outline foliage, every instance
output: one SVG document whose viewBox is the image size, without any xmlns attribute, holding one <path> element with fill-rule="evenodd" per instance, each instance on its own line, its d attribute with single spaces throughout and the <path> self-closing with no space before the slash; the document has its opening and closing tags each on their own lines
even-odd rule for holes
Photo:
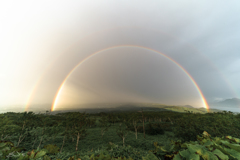
<svg viewBox="0 0 240 160">
<path fill-rule="evenodd" d="M 176 137 L 184 141 L 193 141 L 197 140 L 195 135 L 199 135 L 200 134 L 204 131 L 206 131 L 213 136 L 220 136 L 220 137 L 228 134 L 233 136 L 238 137 L 240 136 L 240 121 L 232 114 L 228 112 L 224 112 L 222 113 L 209 113 L 204 115 L 200 114 L 195 114 L 189 113 L 184 116 L 177 121 L 175 123 L 174 131 L 175 137 Z"/>
<path fill-rule="evenodd" d="M 45 145 L 44 148 L 45 149 L 48 151 L 45 153 L 50 154 L 55 154 L 59 153 L 59 149 L 60 151 L 59 147 L 56 146 L 56 145 L 48 144 L 50 145 Z"/>
<path fill-rule="evenodd" d="M 70 127 L 69 133 L 73 136 L 75 136 L 77 141 L 76 144 L 76 150 L 77 152 L 78 148 L 80 138 L 82 139 L 86 137 L 87 133 L 86 131 L 87 129 L 87 124 L 86 122 L 87 118 L 85 113 L 82 113 L 77 112 L 69 114 L 67 118 L 67 122 Z"/>
<path fill-rule="evenodd" d="M 207 150 L 206 152 L 204 147 L 199 149 L 199 146 L 203 146 L 201 138 L 199 135 L 205 131 L 214 137 L 221 137 L 225 135 L 230 135 L 234 137 L 240 137 L 240 115 L 234 115 L 230 112 L 201 114 L 197 114 L 189 112 L 185 113 L 169 112 L 150 112 L 144 111 L 144 117 L 141 112 L 111 113 L 90 114 L 75 112 L 71 112 L 54 115 L 49 113 L 43 114 L 36 114 L 31 112 L 19 113 L 10 113 L 0 114 L 0 132 L 3 139 L 11 141 L 3 145 L 6 141 L 0 141 L 1 160 L 7 159 L 12 160 L 20 158 L 24 159 L 37 158 L 36 155 L 41 159 L 49 160 L 72 159 L 90 160 L 90 157 L 97 159 L 103 158 L 120 159 L 144 159 L 146 160 L 159 158 L 163 159 L 184 158 L 185 154 L 190 154 L 193 148 L 198 148 L 200 160 L 202 159 L 201 154 L 210 152 Z M 220 150 L 224 155 L 230 159 L 239 154 L 237 145 L 240 143 L 238 139 L 227 136 L 229 138 L 221 138 L 222 141 L 217 141 L 214 139 L 209 138 L 219 146 L 215 150 L 216 154 L 222 154 L 216 150 Z M 102 126 L 109 125 L 107 133 L 105 129 L 103 138 L 99 137 L 101 131 L 101 122 Z M 169 142 L 167 135 L 171 135 L 175 141 Z M 143 121 L 145 126 L 146 138 L 144 138 L 143 129 Z M 20 147 L 24 147 L 25 149 L 17 147 L 18 142 Z M 233 154 L 228 156 L 226 152 Z M 96 122 L 100 123 L 95 127 Z M 184 144 L 188 145 L 184 149 Z M 113 124 L 110 127 L 109 123 Z M 221 142 L 221 144 L 216 143 Z"/>
<path fill-rule="evenodd" d="M 112 157 L 125 157 L 130 158 L 130 157 L 134 159 L 141 159 L 143 155 L 144 156 L 147 154 L 141 150 L 138 150 L 130 146 L 131 145 L 126 146 L 122 146 L 118 147 L 120 146 L 114 144 L 110 142 L 108 143 L 110 144 L 108 144 L 106 149 Z"/>
<path fill-rule="evenodd" d="M 19 139 L 18 137 L 17 147 L 18 146 L 19 146 L 21 142 L 25 139 L 29 132 L 35 124 L 34 123 L 36 119 L 36 115 L 32 112 L 26 112 L 22 113 L 19 117 L 16 117 L 15 123 L 19 126 L 19 130 L 17 131 Z"/>
<path fill-rule="evenodd" d="M 121 138 L 122 138 L 123 144 L 124 147 L 125 145 L 125 140 L 127 136 L 129 133 L 129 123 L 126 119 L 124 122 L 120 123 L 117 129 L 116 130 L 117 135 Z"/>
<path fill-rule="evenodd" d="M 152 151 L 154 154 L 161 158 L 170 158 L 174 160 L 189 159 L 200 160 L 201 158 L 207 160 L 217 160 L 226 159 L 224 160 L 233 159 L 240 159 L 240 144 L 239 146 L 240 139 L 231 137 L 232 136 L 221 137 L 223 138 L 216 137 L 212 140 L 211 135 L 204 131 L 202 135 L 203 136 L 197 136 L 197 141 L 193 141 L 182 143 L 180 141 L 174 142 L 173 140 L 171 145 L 163 146 L 158 146 L 157 143 L 154 143 L 155 149 L 156 150 Z"/>
<path fill-rule="evenodd" d="M 106 116 L 102 116 L 100 120 L 99 119 L 100 124 L 99 124 L 101 128 L 101 136 L 102 138 L 104 134 L 107 130 L 108 132 L 108 130 L 111 125 L 112 124 L 108 124 L 108 120 Z"/>
<path fill-rule="evenodd" d="M 146 134 L 153 135 L 164 134 L 165 133 L 163 129 L 160 127 L 160 125 L 150 123 L 146 125 Z"/>
<path fill-rule="evenodd" d="M 20 127 L 14 124 L 13 121 L 14 120 L 12 120 L 6 116 L 2 115 L 0 115 L 0 140 L 3 140 L 1 141 L 5 140 L 11 136 L 15 135 L 16 134 L 16 130 L 17 132 L 20 128 Z"/>
<path fill-rule="evenodd" d="M 151 152 L 144 157 L 142 157 L 142 160 L 159 160 L 159 158 L 158 158 Z M 160 158 L 160 160 L 161 160 L 161 159 Z"/>
<path fill-rule="evenodd" d="M 18 151 L 19 152 L 23 151 L 23 148 L 21 148 L 15 147 L 13 143 L 9 141 L 0 141 L 0 157 L 2 158 L 6 158 L 10 156 L 8 155 L 16 155 Z"/>
<path fill-rule="evenodd" d="M 46 151 L 42 150 L 38 151 L 35 152 L 33 149 L 32 151 L 27 153 L 28 154 L 23 155 L 25 154 L 20 154 L 20 155 L 17 160 L 36 160 L 40 158 L 49 159 L 48 155 L 47 157 L 46 155 Z"/>
</svg>

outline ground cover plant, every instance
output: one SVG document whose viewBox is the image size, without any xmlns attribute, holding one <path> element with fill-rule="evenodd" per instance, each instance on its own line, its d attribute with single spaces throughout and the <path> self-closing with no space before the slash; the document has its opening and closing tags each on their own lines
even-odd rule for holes
<svg viewBox="0 0 240 160">
<path fill-rule="evenodd" d="M 79 159 L 108 159 L 122 157 L 128 159 L 173 159 L 178 157 L 187 159 L 185 153 L 191 153 L 191 149 L 185 147 L 189 144 L 205 145 L 201 142 L 196 142 L 202 139 L 197 136 L 205 133 L 205 138 L 210 139 L 206 134 L 215 137 L 220 137 L 229 136 L 227 142 L 223 137 L 221 143 L 218 138 L 214 147 L 219 150 L 225 155 L 217 156 L 219 158 L 228 156 L 228 159 L 238 159 L 238 155 L 240 151 L 238 138 L 240 138 L 240 115 L 235 115 L 231 112 L 201 114 L 197 114 L 189 112 L 184 113 L 172 112 L 151 112 L 141 111 L 137 112 L 113 113 L 106 113 L 90 114 L 75 112 L 62 113 L 54 115 L 49 112 L 36 114 L 32 112 L 16 113 L 11 112 L 9 113 L 0 114 L 0 155 L 1 159 Z M 201 154 L 211 152 L 214 154 L 213 149 L 209 149 L 208 151 L 202 150 Z M 228 143 L 233 143 L 234 140 L 235 148 Z M 199 154 L 198 155 L 200 159 L 205 157 Z M 227 151 L 229 148 L 236 151 Z M 220 147 L 215 147 L 218 145 L 225 145 Z"/>
</svg>

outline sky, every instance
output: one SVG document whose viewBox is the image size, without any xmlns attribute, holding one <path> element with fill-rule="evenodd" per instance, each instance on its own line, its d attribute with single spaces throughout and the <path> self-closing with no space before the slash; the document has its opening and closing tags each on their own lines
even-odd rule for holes
<svg viewBox="0 0 240 160">
<path fill-rule="evenodd" d="M 198 1 L 185 0 L 177 1 L 153 0 L 149 1 L 137 0 L 127 0 L 117 1 L 105 0 L 99 1 L 85 0 L 27 1 L 0 1 L 0 110 L 15 110 L 20 107 L 22 111 L 46 104 L 50 108 L 67 107 L 80 104 L 97 103 L 127 103 L 131 102 L 167 104 L 172 105 L 191 105 L 195 107 L 206 107 L 204 100 L 208 103 L 219 101 L 230 98 L 240 98 L 240 52 L 240 8 L 240 2 L 235 0 L 231 1 L 202 0 Z"/>
</svg>

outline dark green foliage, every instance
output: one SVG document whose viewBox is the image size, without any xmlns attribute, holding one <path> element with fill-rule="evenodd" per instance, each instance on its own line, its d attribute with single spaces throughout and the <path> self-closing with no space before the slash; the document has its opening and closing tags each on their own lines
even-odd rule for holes
<svg viewBox="0 0 240 160">
<path fill-rule="evenodd" d="M 101 128 L 101 136 L 102 138 L 104 134 L 107 130 L 108 132 L 108 130 L 111 125 L 111 124 L 108 123 L 107 116 L 102 116 L 100 120 L 99 121 L 99 125 Z"/>
<path fill-rule="evenodd" d="M 47 158 L 48 157 L 44 155 L 46 155 L 46 152 L 42 150 L 38 151 L 35 152 L 33 149 L 32 151 L 27 153 L 28 154 L 24 156 L 20 156 L 18 160 L 20 160 L 31 159 L 29 160 L 35 159 L 33 160 L 45 157 L 46 160 Z"/>
<path fill-rule="evenodd" d="M 199 114 L 195 114 L 189 113 L 184 116 L 177 121 L 176 121 L 174 129 L 174 133 L 176 137 L 184 141 L 192 141 L 196 140 L 196 136 L 194 135 L 198 135 L 200 134 L 204 131 L 206 131 L 213 136 L 218 136 L 231 135 L 236 137 L 240 137 L 240 120 L 237 118 L 232 114 L 228 112 L 224 112 L 222 113 L 217 113 Z"/>
<path fill-rule="evenodd" d="M 162 146 L 159 146 L 157 142 L 154 143 L 155 149 L 147 152 L 143 150 L 139 150 L 128 145 L 129 146 L 124 147 L 116 145 L 110 142 L 107 146 L 100 150 L 93 151 L 93 150 L 87 153 L 75 153 L 74 155 L 70 155 L 67 153 L 64 154 L 69 156 L 68 160 L 115 160 L 119 159 L 132 160 L 140 160 L 138 159 L 147 160 L 159 160 L 163 159 L 168 160 L 176 160 L 189 159 L 198 160 L 202 159 L 209 160 L 234 160 L 240 159 L 240 139 L 231 136 L 227 136 L 220 138 L 219 137 L 211 138 L 211 135 L 204 131 L 202 136 L 197 136 L 197 141 L 193 142 L 193 141 L 182 143 L 179 141 L 174 141 L 170 144 Z M 62 160 L 58 158 L 67 158 L 60 154 L 54 156 L 50 155 L 48 156 L 45 154 L 51 154 L 47 148 L 57 148 L 56 146 L 50 145 L 46 146 L 45 149 L 27 152 L 27 154 L 19 153 L 16 149 L 4 157 L 1 152 L 7 150 L 8 146 L 13 147 L 13 144 L 10 142 L 0 142 L 1 159 L 7 159 L 11 158 L 19 160 L 35 160 L 33 159 L 49 160 L 53 159 Z"/>
<path fill-rule="evenodd" d="M 56 145 L 48 144 L 50 145 L 45 145 L 44 148 L 45 149 L 48 151 L 45 153 L 50 154 L 55 154 L 59 153 L 60 150 L 59 147 L 56 146 Z"/>
<path fill-rule="evenodd" d="M 120 122 L 120 120 L 117 116 L 116 114 L 111 113 L 109 114 L 108 115 L 108 122 L 112 124 L 113 125 L 116 123 Z"/>
<path fill-rule="evenodd" d="M 129 145 L 125 147 L 116 145 L 110 142 L 108 145 L 106 150 L 108 151 L 110 156 L 113 157 L 123 157 L 130 158 L 130 157 L 134 159 L 141 159 L 143 155 L 144 157 L 146 154 L 146 152 L 141 151 L 143 150 L 138 150 L 130 146 Z"/>
<path fill-rule="evenodd" d="M 52 115 L 48 113 L 44 114 L 35 114 L 31 112 L 19 113 L 12 113 L 0 114 L 0 131 L 4 138 L 15 143 L 9 143 L 8 146 L 2 146 L 5 155 L 0 156 L 0 160 L 7 159 L 16 159 L 21 157 L 22 159 L 37 158 L 36 155 L 40 157 L 39 159 L 53 160 L 62 159 L 74 159 L 81 158 L 81 160 L 89 160 L 91 156 L 96 159 L 113 157 L 116 159 L 120 157 L 124 158 L 141 159 L 156 159 L 156 154 L 158 158 L 166 159 L 181 158 L 186 157 L 190 154 L 191 150 L 182 147 L 182 142 L 175 141 L 173 150 L 167 135 L 172 135 L 171 139 L 179 139 L 183 142 L 190 141 L 197 141 L 197 136 L 206 131 L 214 137 L 221 137 L 226 135 L 230 135 L 234 137 L 240 137 L 240 115 L 234 115 L 230 112 L 201 114 L 169 112 L 150 112 L 144 111 L 144 118 L 141 112 L 111 113 L 92 114 L 78 113 L 63 113 L 56 115 Z M 228 136 L 227 139 L 220 139 L 224 141 L 215 140 L 218 148 L 213 152 L 224 159 L 228 152 L 231 156 L 228 155 L 229 159 L 237 156 L 239 148 L 231 144 L 240 143 L 239 139 Z M 103 127 L 106 123 L 108 127 L 101 138 L 101 123 Z M 153 142 L 158 142 L 157 146 L 161 144 L 162 148 L 155 152 Z M 145 125 L 146 138 L 144 138 L 143 131 L 143 120 Z M 26 148 L 26 150 L 16 147 L 20 140 L 19 146 Z M 105 147 L 109 142 L 113 142 L 112 145 Z M 195 142 L 189 142 L 185 144 L 195 144 Z M 127 145 L 123 148 L 123 142 Z M 147 153 L 150 149 L 153 153 Z M 201 145 L 199 141 L 204 141 L 199 139 L 198 144 Z M 200 149 L 202 153 L 206 151 Z M 219 145 L 217 142 L 222 142 Z M 62 152 L 59 151 L 60 147 Z"/>
<path fill-rule="evenodd" d="M 157 124 L 151 123 L 147 124 L 146 123 L 145 130 L 146 134 L 151 135 L 163 135 L 165 132 L 165 128 L 163 128 L 164 125 L 156 123 Z M 141 133 L 143 133 L 143 127 L 141 126 L 138 127 L 138 132 Z M 133 126 L 132 125 L 129 129 L 134 132 L 135 131 Z M 167 129 L 166 131 L 168 131 Z"/>
<path fill-rule="evenodd" d="M 23 151 L 25 149 L 21 148 L 15 147 L 13 143 L 9 141 L 0 141 L 0 158 L 6 158 L 11 154 L 15 154 L 15 153 Z"/>
<path fill-rule="evenodd" d="M 212 160 L 222 160 L 220 159 L 229 160 L 240 159 L 240 144 L 239 146 L 240 139 L 229 136 L 224 137 L 220 138 L 219 137 L 211 138 L 211 134 L 210 136 L 205 130 L 202 135 L 203 136 L 197 136 L 197 141 L 193 142 L 193 141 L 182 143 L 179 141 L 176 142 L 172 141 L 172 144 L 165 146 L 160 146 L 159 147 L 157 143 L 154 143 L 155 148 L 156 149 L 152 151 L 157 157 L 166 159 L 169 158 L 175 160 L 187 159 L 201 160 L 199 159 Z"/>
<path fill-rule="evenodd" d="M 155 124 L 150 123 L 146 125 L 146 129 L 144 130 L 146 130 L 146 134 L 153 135 L 164 134 L 165 133 L 164 130 L 159 126 L 161 125 Z"/>
<path fill-rule="evenodd" d="M 13 123 L 15 122 L 8 117 L 3 115 L 0 115 L 0 140 L 2 140 L 2 141 L 7 139 L 8 138 L 13 136 L 17 134 L 17 130 L 18 132 L 21 128 L 15 124 Z"/>
<path fill-rule="evenodd" d="M 79 141 L 81 139 L 85 138 L 87 135 L 87 115 L 84 113 L 74 112 L 70 114 L 67 117 L 67 124 L 69 127 L 69 133 L 68 131 L 69 135 L 73 138 L 76 138 L 76 141 L 75 150 L 78 151 Z"/>
<path fill-rule="evenodd" d="M 157 126 L 161 128 L 165 131 L 173 131 L 174 126 L 170 123 L 165 123 L 167 122 L 163 123 L 158 123 Z"/>
<path fill-rule="evenodd" d="M 159 160 L 159 158 L 158 158 L 151 152 L 144 157 L 142 157 L 142 160 Z"/>
<path fill-rule="evenodd" d="M 118 128 L 116 130 L 117 135 L 121 138 L 123 142 L 123 146 L 125 146 L 125 140 L 127 136 L 128 135 L 130 130 L 129 129 L 129 121 L 126 120 L 124 121 L 123 122 L 119 124 Z"/>
</svg>

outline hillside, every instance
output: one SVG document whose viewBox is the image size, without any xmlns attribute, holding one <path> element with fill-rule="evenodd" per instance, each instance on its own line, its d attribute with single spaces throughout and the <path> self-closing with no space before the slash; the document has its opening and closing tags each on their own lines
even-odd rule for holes
<svg viewBox="0 0 240 160">
<path fill-rule="evenodd" d="M 122 104 L 118 104 L 114 103 L 116 104 L 96 104 L 86 105 L 81 106 L 82 108 L 63 109 L 64 110 L 53 111 L 52 114 L 54 114 L 64 112 L 79 112 L 94 113 L 107 112 L 105 113 L 123 112 L 127 111 L 131 112 L 135 112 L 140 111 L 143 109 L 145 111 L 151 111 L 155 112 L 164 111 L 181 112 L 185 112 L 189 111 L 191 112 L 204 114 L 208 112 L 207 111 L 205 108 L 195 108 L 191 106 L 187 105 L 188 106 L 176 106 L 160 104 L 144 103 L 134 103 Z M 223 110 L 215 109 L 210 109 L 210 112 L 220 112 Z"/>
</svg>

